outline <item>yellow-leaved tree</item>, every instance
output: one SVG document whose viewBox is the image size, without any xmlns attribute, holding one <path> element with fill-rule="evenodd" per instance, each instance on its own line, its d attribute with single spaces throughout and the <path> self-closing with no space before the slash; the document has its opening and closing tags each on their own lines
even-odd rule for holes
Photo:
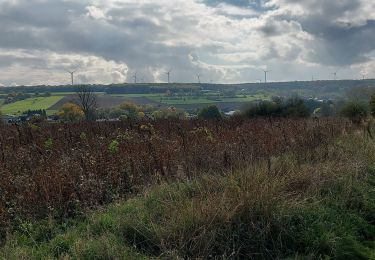
<svg viewBox="0 0 375 260">
<path fill-rule="evenodd" d="M 67 103 L 63 105 L 57 115 L 62 119 L 65 121 L 70 122 L 75 122 L 83 120 L 85 117 L 85 115 L 81 108 L 77 105 L 73 103 Z"/>
</svg>

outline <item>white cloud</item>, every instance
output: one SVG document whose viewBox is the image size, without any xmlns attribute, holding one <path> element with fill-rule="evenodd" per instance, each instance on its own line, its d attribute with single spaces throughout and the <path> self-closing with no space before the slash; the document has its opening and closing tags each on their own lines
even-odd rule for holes
<svg viewBox="0 0 375 260">
<path fill-rule="evenodd" d="M 97 19 L 97 20 L 101 19 L 105 19 L 106 17 L 105 12 L 101 9 L 95 6 L 88 6 L 87 8 L 86 6 L 87 13 L 86 15 L 91 18 L 93 19 Z"/>
<path fill-rule="evenodd" d="M 363 0 L 300 0 L 281 0 L 259 1 L 259 5 L 245 5 L 246 1 L 236 1 L 236 6 L 229 1 L 213 1 L 208 5 L 202 0 L 137 0 L 73 0 L 56 2 L 43 0 L 19 0 L 17 1 L 0 1 L 0 35 L 0 81 L 8 85 L 15 81 L 20 84 L 37 84 L 41 83 L 58 84 L 66 81 L 66 75 L 60 70 L 78 65 L 82 68 L 76 78 L 83 83 L 106 83 L 132 81 L 131 74 L 137 70 L 144 81 L 166 82 L 165 70 L 173 68 L 172 79 L 176 82 L 188 82 L 195 81 L 195 75 L 199 70 L 209 82 L 212 78 L 217 82 L 236 82 L 253 81 L 262 76 L 261 67 L 268 65 L 273 71 L 271 77 L 275 80 L 309 79 L 311 74 L 323 74 L 338 67 L 352 68 L 352 72 L 348 71 L 348 77 L 356 77 L 360 71 L 365 70 L 370 74 L 375 48 L 375 2 Z"/>
</svg>

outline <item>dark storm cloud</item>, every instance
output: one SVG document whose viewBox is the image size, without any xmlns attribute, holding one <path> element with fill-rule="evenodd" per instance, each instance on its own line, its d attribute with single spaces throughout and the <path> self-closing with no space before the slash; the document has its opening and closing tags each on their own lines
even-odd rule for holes
<svg viewBox="0 0 375 260">
<path fill-rule="evenodd" d="M 365 25 L 353 27 L 330 26 L 322 27 L 318 34 L 315 36 L 323 43 L 319 46 L 312 46 L 312 48 L 317 47 L 317 55 L 311 58 L 316 62 L 326 64 L 330 64 L 338 66 L 347 65 L 358 63 L 365 62 L 369 59 L 366 55 L 375 49 L 375 21 L 367 21 Z"/>
<path fill-rule="evenodd" d="M 304 9 L 305 13 L 300 16 L 292 16 L 288 13 L 276 16 L 273 25 L 269 26 L 265 26 L 262 30 L 266 33 L 271 34 L 277 32 L 277 20 L 294 20 L 301 24 L 301 29 L 314 36 L 316 40 L 308 46 L 313 51 L 314 55 L 309 56 L 311 60 L 317 63 L 336 66 L 344 66 L 368 61 L 367 53 L 368 54 L 375 49 L 375 21 L 366 17 L 364 13 L 367 11 L 374 12 L 374 10 L 366 10 L 364 6 L 367 0 L 343 0 L 339 1 L 307 0 L 283 0 L 278 2 L 280 7 L 291 4 L 292 9 L 294 4 L 298 5 Z M 358 17 L 364 17 L 363 21 L 358 22 Z"/>
</svg>

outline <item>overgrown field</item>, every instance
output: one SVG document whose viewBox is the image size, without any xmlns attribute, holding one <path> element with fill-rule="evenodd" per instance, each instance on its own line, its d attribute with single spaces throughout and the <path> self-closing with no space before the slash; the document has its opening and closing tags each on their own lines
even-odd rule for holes
<svg viewBox="0 0 375 260">
<path fill-rule="evenodd" d="M 13 173 L 5 172 L 3 176 L 20 177 L 17 182 L 11 183 L 17 188 L 8 192 L 8 200 L 13 199 L 12 220 L 19 218 L 19 223 L 8 236 L 8 240 L 0 251 L 0 257 L 7 259 L 148 259 L 152 258 L 187 259 L 375 259 L 375 141 L 357 131 L 350 131 L 351 127 L 343 121 L 321 120 L 254 120 L 250 121 L 194 122 L 156 122 L 151 126 L 144 123 L 132 124 L 105 124 L 59 125 L 40 128 L 8 128 L 4 133 L 17 138 L 7 139 L 8 146 L 14 145 L 17 152 L 11 156 L 27 158 L 26 162 L 18 161 L 20 165 Z M 130 192 L 136 193 L 129 199 L 119 200 L 94 212 L 58 221 L 56 216 L 71 200 L 75 200 L 71 213 L 89 206 L 105 203 Z M 21 197 L 29 204 L 18 204 L 17 197 Z M 37 214 L 44 220 L 30 221 Z M 154 184 L 147 188 L 134 188 L 146 184 Z M 23 214 L 30 217 L 28 221 L 20 219 Z M 4 211 L 10 211 L 9 204 L 4 204 Z M 16 165 L 15 160 L 2 169 Z M 2 191 L 6 186 L 7 180 L 2 180 Z M 35 167 L 26 168 L 32 162 Z M 34 139 L 25 139 L 32 134 Z"/>
<path fill-rule="evenodd" d="M 1 192 L 0 203 L 0 221 L 3 231 L 14 224 L 18 225 L 21 220 L 29 220 L 49 217 L 60 219 L 76 215 L 85 209 L 106 203 L 138 191 L 139 187 L 160 182 L 192 178 L 208 172 L 219 173 L 261 160 L 268 160 L 287 151 L 296 151 L 303 157 L 316 147 L 326 145 L 335 137 L 351 126 L 339 120 L 243 120 L 239 119 L 207 122 L 199 121 L 174 121 L 101 123 L 59 124 L 8 126 L 0 129 L 0 188 Z"/>
</svg>

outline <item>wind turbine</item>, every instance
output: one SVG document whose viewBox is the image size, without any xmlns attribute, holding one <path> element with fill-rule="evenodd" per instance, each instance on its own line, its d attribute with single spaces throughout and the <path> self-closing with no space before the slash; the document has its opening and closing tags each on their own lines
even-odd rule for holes
<svg viewBox="0 0 375 260">
<path fill-rule="evenodd" d="M 170 69 L 170 70 L 166 72 L 166 74 L 168 78 L 168 85 L 170 82 L 170 74 L 172 71 L 172 69 Z"/>
<path fill-rule="evenodd" d="M 366 74 L 361 74 L 363 80 L 367 79 L 366 78 Z"/>
<path fill-rule="evenodd" d="M 267 70 L 264 70 L 264 77 L 265 75 L 264 80 L 265 78 L 264 83 L 267 83 L 267 73 L 272 71 Z"/>
<path fill-rule="evenodd" d="M 335 80 L 337 80 L 337 74 L 339 70 L 335 71 L 334 73 L 332 73 L 334 81 Z"/>
<path fill-rule="evenodd" d="M 74 85 L 74 73 L 78 70 L 72 71 L 67 70 L 67 71 L 71 76 L 71 85 Z"/>
<path fill-rule="evenodd" d="M 201 83 L 200 78 L 201 76 L 198 72 L 196 75 L 199 85 Z"/>
<path fill-rule="evenodd" d="M 136 70 L 132 77 L 134 80 L 135 85 L 137 82 L 137 76 L 138 72 Z"/>
</svg>

